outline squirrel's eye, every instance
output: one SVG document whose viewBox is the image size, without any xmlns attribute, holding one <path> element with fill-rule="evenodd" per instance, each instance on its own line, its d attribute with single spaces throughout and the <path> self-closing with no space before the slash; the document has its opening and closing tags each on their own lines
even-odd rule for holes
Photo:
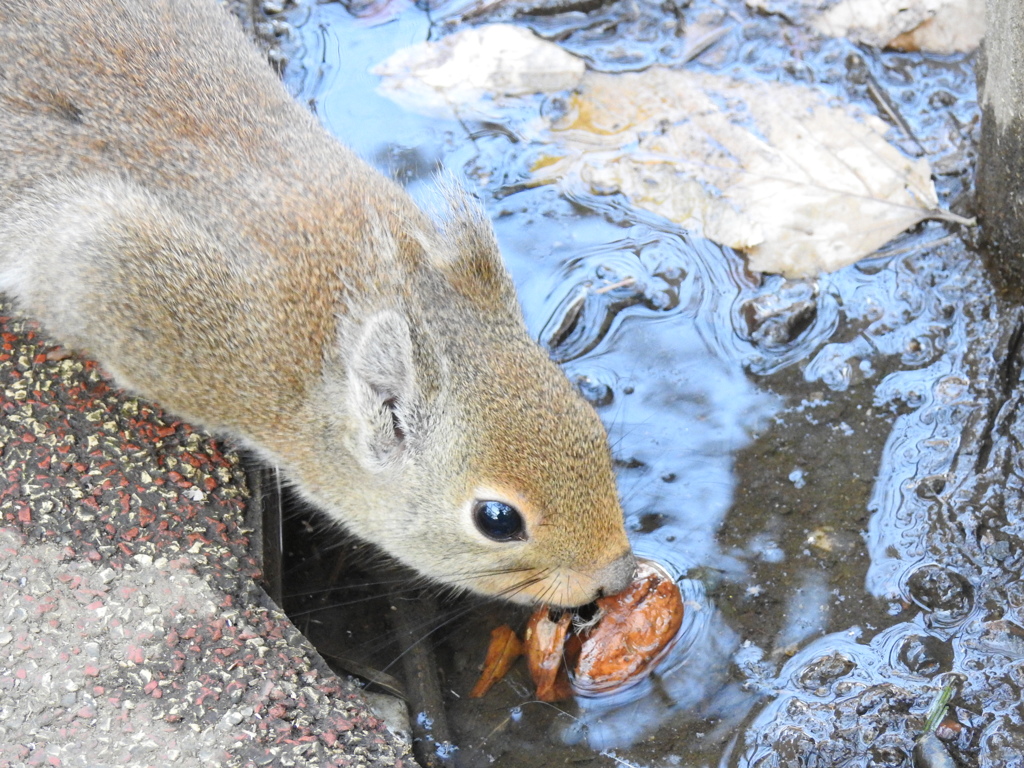
<svg viewBox="0 0 1024 768">
<path fill-rule="evenodd" d="M 474 506 L 474 520 L 477 527 L 486 537 L 496 541 L 502 541 L 525 540 L 526 536 L 523 520 L 520 514 L 514 507 L 499 501 L 477 501 Z"/>
</svg>

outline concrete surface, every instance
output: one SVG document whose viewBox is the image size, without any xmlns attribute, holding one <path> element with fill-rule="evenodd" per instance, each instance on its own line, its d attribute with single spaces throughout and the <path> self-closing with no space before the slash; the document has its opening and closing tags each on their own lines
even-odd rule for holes
<svg viewBox="0 0 1024 768">
<path fill-rule="evenodd" d="M 313 649 L 258 587 L 259 569 L 245 524 L 245 476 L 236 453 L 154 407 L 118 392 L 93 364 L 76 357 L 61 358 L 32 324 L 10 317 L 10 305 L 0 305 L 0 714 L 0 767 L 28 765 L 71 766 L 412 766 L 408 750 L 367 707 L 354 682 L 334 676 Z"/>
</svg>

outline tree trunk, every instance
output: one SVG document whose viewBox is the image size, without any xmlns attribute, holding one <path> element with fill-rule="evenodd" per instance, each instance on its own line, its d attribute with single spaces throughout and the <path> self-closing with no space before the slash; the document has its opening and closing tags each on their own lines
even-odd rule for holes
<svg viewBox="0 0 1024 768">
<path fill-rule="evenodd" d="M 979 64 L 979 104 L 982 110 L 982 124 L 977 177 L 978 210 L 982 226 L 983 244 L 988 252 L 989 261 L 1002 288 L 1019 301 L 1024 299 L 1024 16 L 1020 0 L 986 0 L 986 35 Z"/>
</svg>

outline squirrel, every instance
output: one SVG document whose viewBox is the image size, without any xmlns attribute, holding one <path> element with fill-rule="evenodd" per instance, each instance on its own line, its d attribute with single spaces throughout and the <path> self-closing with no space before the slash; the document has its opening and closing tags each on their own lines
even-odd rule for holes
<svg viewBox="0 0 1024 768">
<path fill-rule="evenodd" d="M 443 214 L 428 216 L 404 191 L 334 139 L 289 93 L 231 16 L 213 0 L 5 0 L 0 6 L 0 290 L 66 348 L 94 357 L 117 384 L 216 434 L 232 438 L 278 466 L 303 496 L 351 532 L 438 583 L 520 603 L 575 607 L 624 589 L 632 578 L 636 564 L 625 531 L 606 434 L 596 414 L 529 334 L 489 221 L 466 193 L 447 190 Z"/>
</svg>

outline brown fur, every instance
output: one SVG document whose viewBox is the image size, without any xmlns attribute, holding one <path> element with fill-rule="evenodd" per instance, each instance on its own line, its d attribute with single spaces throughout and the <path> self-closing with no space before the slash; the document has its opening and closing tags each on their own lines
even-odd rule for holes
<svg viewBox="0 0 1024 768">
<path fill-rule="evenodd" d="M 341 146 L 293 101 L 227 15 L 208 0 L 5 0 L 0 3 L 0 287 L 64 343 L 95 356 L 121 383 L 206 428 L 240 439 L 280 465 L 305 495 L 340 523 L 426 575 L 446 583 L 520 601 L 577 605 L 624 586 L 633 570 L 604 435 L 597 417 L 536 345 L 530 342 L 489 225 L 458 194 L 449 194 L 452 210 L 439 225 L 421 212 L 402 191 Z M 468 509 L 474 497 L 503 500 L 519 508 L 527 522 L 527 541 L 494 542 L 477 532 Z"/>
</svg>

